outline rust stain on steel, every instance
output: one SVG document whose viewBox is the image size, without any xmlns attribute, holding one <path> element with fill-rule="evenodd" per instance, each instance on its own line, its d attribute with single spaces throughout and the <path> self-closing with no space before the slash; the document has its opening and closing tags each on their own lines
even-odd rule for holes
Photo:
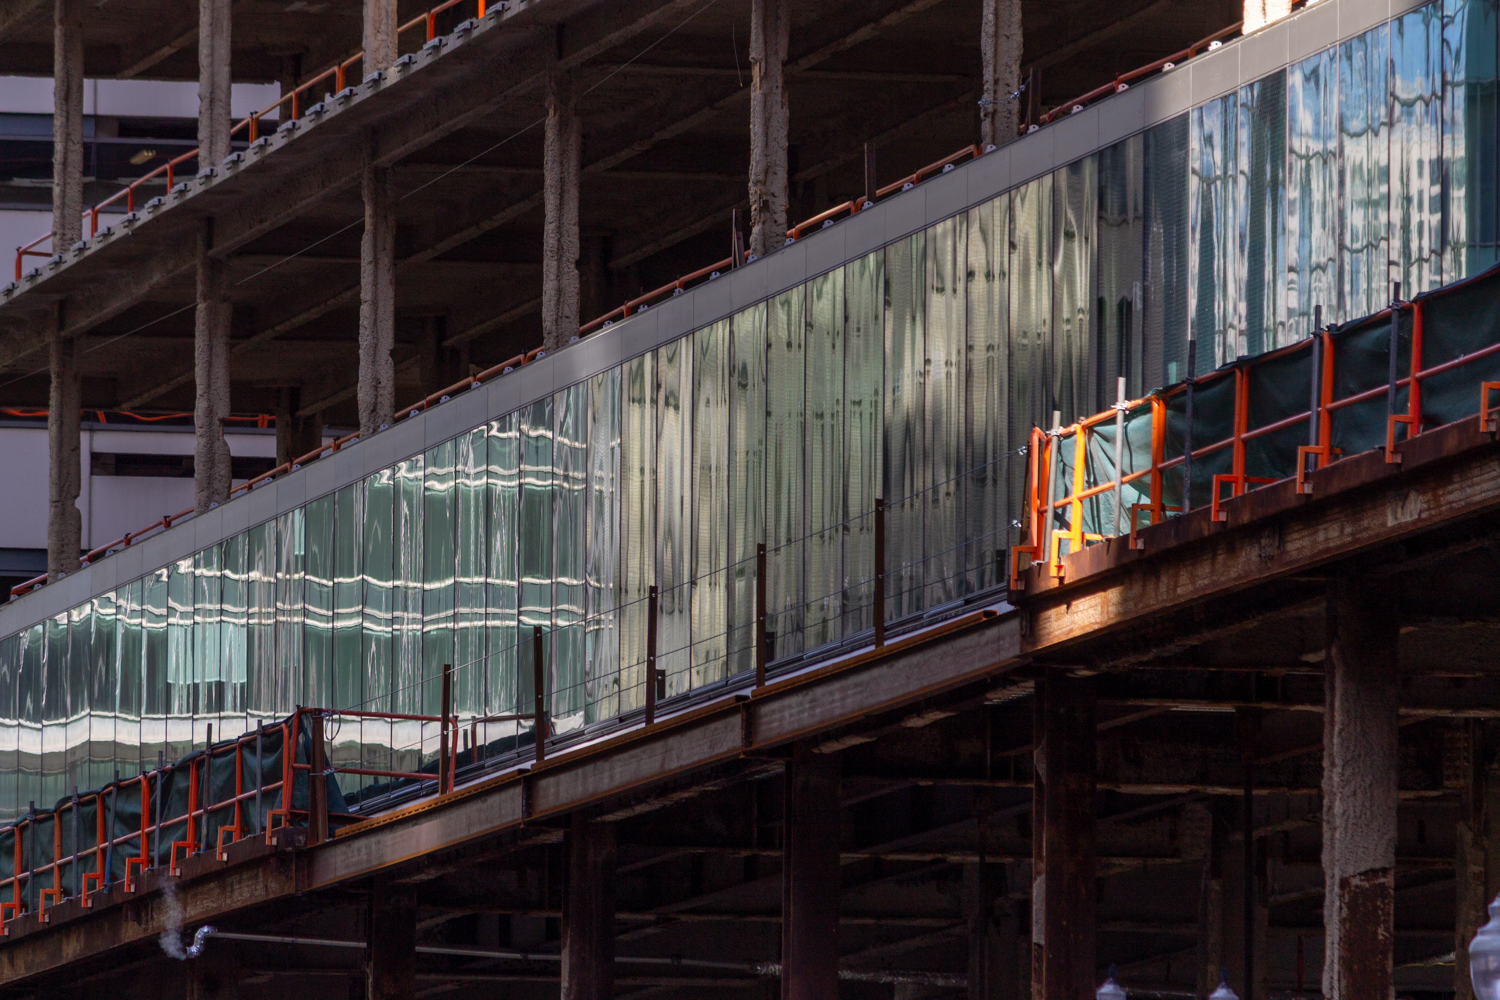
<svg viewBox="0 0 1500 1000">
<path fill-rule="evenodd" d="M 1334 1000 L 1359 1000 L 1390 997 L 1393 989 L 1394 901 L 1394 871 L 1387 867 L 1343 877 L 1339 885 L 1340 946 L 1338 955 L 1339 989 Z"/>
</svg>

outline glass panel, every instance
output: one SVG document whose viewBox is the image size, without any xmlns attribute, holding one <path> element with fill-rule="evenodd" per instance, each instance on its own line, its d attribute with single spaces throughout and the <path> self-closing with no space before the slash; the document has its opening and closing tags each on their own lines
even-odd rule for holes
<svg viewBox="0 0 1500 1000">
<path fill-rule="evenodd" d="M 302 672 L 302 625 L 304 558 L 304 511 L 298 508 L 281 515 L 273 522 L 276 542 L 276 632 L 278 675 L 276 686 L 276 710 L 280 716 L 294 711 L 304 687 Z"/>
<path fill-rule="evenodd" d="M 768 304 L 765 450 L 766 454 L 767 638 L 768 660 L 776 660 L 801 651 L 804 596 L 802 544 L 804 529 L 803 487 L 804 467 L 805 362 L 804 349 L 806 295 L 801 287 L 773 298 Z"/>
<path fill-rule="evenodd" d="M 115 595 L 108 593 L 92 599 L 88 625 L 92 634 L 88 680 L 89 690 L 89 764 L 83 788 L 97 788 L 111 780 L 116 757 L 116 725 L 119 697 L 118 665 L 116 654 L 116 619 L 118 612 Z"/>
<path fill-rule="evenodd" d="M 1053 404 L 1050 391 L 1052 283 L 1051 252 L 1052 222 L 1052 176 L 1048 174 L 1010 192 L 1010 332 L 1011 346 L 1010 423 L 1023 443 L 1032 427 L 1051 427 Z M 1013 504 L 1019 509 L 1021 484 L 1016 483 Z"/>
<path fill-rule="evenodd" d="M 485 592 L 489 535 L 489 500 L 487 488 L 487 434 L 484 426 L 457 437 L 455 444 L 455 587 L 454 710 L 461 720 L 471 720 L 486 714 L 487 694 L 487 676 L 484 658 Z"/>
<path fill-rule="evenodd" d="M 303 704 L 317 706 L 335 706 L 332 663 L 333 615 L 334 608 L 336 495 L 330 494 L 307 503 L 305 520 L 304 635 L 304 688 Z"/>
<path fill-rule="evenodd" d="M 1246 200 L 1239 217 L 1240 229 L 1237 272 L 1243 274 L 1245 325 L 1242 353 L 1254 355 L 1292 342 L 1286 331 L 1284 282 L 1286 245 L 1286 72 L 1280 71 L 1239 89 L 1238 161 L 1238 197 Z"/>
<path fill-rule="evenodd" d="M 732 383 L 730 387 L 730 436 L 729 557 L 733 567 L 730 584 L 729 615 L 733 630 L 728 644 L 731 674 L 755 668 L 754 618 L 758 545 L 764 541 L 766 379 L 766 307 L 763 302 L 732 317 Z"/>
<path fill-rule="evenodd" d="M 394 469 L 385 469 L 366 478 L 363 532 L 363 706 L 370 711 L 389 711 L 393 710 L 392 689 L 392 635 L 394 624 L 392 517 L 394 501 Z M 361 724 L 367 766 L 379 769 L 399 769 L 398 761 L 391 752 L 393 735 L 389 721 L 366 719 Z"/>
<path fill-rule="evenodd" d="M 518 680 L 519 547 L 517 535 L 519 512 L 520 468 L 519 413 L 513 413 L 491 422 L 487 429 L 488 488 L 490 507 L 490 545 L 486 605 L 486 678 L 489 699 L 486 710 L 489 714 L 511 714 L 522 710 Z M 488 727 L 486 739 L 514 731 L 514 727 Z"/>
<path fill-rule="evenodd" d="M 454 532 L 455 479 L 454 475 L 455 443 L 450 439 L 427 451 L 424 457 L 421 527 L 422 537 L 422 658 L 423 714 L 439 714 L 442 710 L 441 693 L 444 668 L 454 669 L 454 573 L 455 569 Z M 455 671 L 451 679 L 451 711 L 456 707 L 464 684 L 462 671 Z M 428 754 L 435 752 L 429 731 Z M 426 726 L 426 730 L 442 732 L 440 727 Z"/>
<path fill-rule="evenodd" d="M 1391 87 L 1390 188 L 1392 256 L 1397 260 L 1402 297 L 1407 298 L 1442 284 L 1441 239 L 1442 178 L 1439 117 L 1442 92 L 1442 18 L 1437 4 L 1429 4 L 1391 22 Z"/>
<path fill-rule="evenodd" d="M 42 689 L 41 696 L 43 736 L 42 761 L 42 777 L 39 800 L 42 808 L 49 808 L 64 794 L 67 783 L 66 764 L 66 726 L 68 710 L 67 688 L 68 672 L 67 640 L 68 636 L 68 615 L 63 613 L 46 621 L 42 657 Z"/>
<path fill-rule="evenodd" d="M 589 382 L 588 447 L 588 481 L 586 523 L 586 722 L 595 722 L 618 715 L 620 703 L 620 635 L 618 610 L 621 590 L 620 567 L 620 537 L 622 486 L 621 405 L 621 368 L 617 367 L 593 377 Z"/>
<path fill-rule="evenodd" d="M 224 541 L 222 548 L 221 602 L 222 608 L 220 629 L 222 642 L 221 669 L 224 703 L 221 710 L 221 730 L 216 730 L 216 736 L 236 736 L 246 730 L 246 641 L 248 622 L 246 561 L 248 549 L 248 534 L 242 533 Z M 308 704 L 325 705 L 327 701 L 309 701 Z"/>
<path fill-rule="evenodd" d="M 843 546 L 845 532 L 843 475 L 844 415 L 844 272 L 841 268 L 815 278 L 807 284 L 806 384 L 804 461 L 807 605 L 805 647 L 814 648 L 841 638 L 844 599 Z"/>
<path fill-rule="evenodd" d="M 884 321 L 885 252 L 877 251 L 844 266 L 844 371 L 845 493 L 841 517 L 847 522 L 844 554 L 846 634 L 874 627 L 875 533 L 875 500 L 882 497 L 884 480 L 882 475 L 885 360 Z"/>
<path fill-rule="evenodd" d="M 690 644 L 690 607 L 692 484 L 691 398 L 692 386 L 692 337 L 686 337 L 658 348 L 657 377 L 658 495 L 657 500 L 657 579 L 659 588 L 657 639 L 658 645 L 657 668 L 665 676 L 666 693 L 671 696 L 689 688 Z"/>
<path fill-rule="evenodd" d="M 1190 223 L 1190 334 L 1197 342 L 1197 373 L 1204 373 L 1245 353 L 1242 275 L 1237 272 L 1241 201 L 1237 187 L 1238 94 L 1232 93 L 1192 110 L 1189 201 Z"/>
<path fill-rule="evenodd" d="M 621 640 L 621 711 L 644 706 L 649 588 L 655 584 L 657 443 L 656 416 L 656 353 L 650 352 L 623 364 L 623 464 L 621 550 L 622 591 Z"/>
<path fill-rule="evenodd" d="M 213 735 L 223 733 L 219 718 L 223 703 L 222 648 L 220 609 L 220 566 L 221 546 L 215 546 L 195 554 L 193 559 L 194 587 L 192 595 L 194 628 L 193 665 L 198 685 L 198 695 L 195 707 L 192 739 L 194 747 L 206 746 Z"/>
<path fill-rule="evenodd" d="M 44 644 L 44 624 L 38 624 L 20 634 L 18 708 L 20 723 L 19 746 L 21 769 L 18 781 L 17 802 L 28 805 L 41 800 L 43 764 L 43 702 L 45 675 L 43 662 Z"/>
<path fill-rule="evenodd" d="M 728 548 L 730 417 L 730 321 L 726 319 L 698 331 L 694 336 L 692 450 L 692 495 L 694 504 L 691 603 L 692 657 L 691 687 L 695 688 L 722 679 L 726 673 L 727 582 Z"/>
<path fill-rule="evenodd" d="M 925 345 L 924 493 L 921 504 L 923 514 L 925 605 L 935 607 L 962 597 L 965 589 L 962 499 L 969 480 L 964 462 L 965 343 L 967 247 L 966 216 L 959 215 L 927 230 Z M 1087 306 L 1076 315 L 1083 325 L 1074 329 L 1080 340 L 1087 332 Z"/>
<path fill-rule="evenodd" d="M 1089 339 L 1093 327 L 1094 247 L 1098 189 L 1096 157 L 1090 156 L 1054 172 L 1053 255 L 1053 381 L 1054 407 L 1062 410 L 1065 423 L 1097 411 L 1103 405 L 1102 392 L 1095 384 L 1094 352 Z"/>
<path fill-rule="evenodd" d="M 92 635 L 89 626 L 89 605 L 86 603 L 70 610 L 67 615 L 68 625 L 65 688 L 67 705 L 64 726 L 65 770 L 64 795 L 72 787 L 81 786 L 86 787 L 89 737 L 89 693 L 88 672 L 90 664 Z"/>
<path fill-rule="evenodd" d="M 588 383 L 579 383 L 554 395 L 554 549 L 553 630 L 550 649 L 552 733 L 569 732 L 584 723 L 585 696 L 584 589 L 585 564 L 584 547 L 586 524 Z"/>
<path fill-rule="evenodd" d="M 194 576 L 193 559 L 189 557 L 169 566 L 167 601 L 167 656 L 168 660 L 167 755 L 174 760 L 192 751 L 192 721 L 196 690 L 194 666 L 194 620 L 192 608 Z"/>
<path fill-rule="evenodd" d="M 145 580 L 139 579 L 117 591 L 117 649 L 120 692 L 118 716 L 116 726 L 119 764 L 123 775 L 131 775 L 146 764 L 141 745 L 141 722 L 143 707 L 144 610 L 143 599 Z"/>
<path fill-rule="evenodd" d="M 1149 387 L 1174 383 L 1185 375 L 1186 347 L 1188 332 L 1188 188 L 1189 116 L 1185 114 L 1148 130 L 1144 135 L 1146 168 L 1146 247 L 1144 267 L 1144 386 Z"/>
<path fill-rule="evenodd" d="M 1106 404 L 1114 402 L 1118 377 L 1127 377 L 1127 398 L 1137 398 L 1155 384 L 1147 385 L 1142 347 L 1142 264 L 1145 248 L 1145 137 L 1138 134 L 1099 152 L 1098 253 L 1098 297 L 1096 322 L 1095 361 L 1099 389 Z M 971 231 L 970 248 L 976 246 Z"/>
<path fill-rule="evenodd" d="M 362 571 L 365 526 L 364 503 L 366 482 L 360 481 L 344 487 L 334 494 L 335 526 L 333 564 L 333 665 L 332 698 L 338 707 L 356 707 L 364 704 L 363 634 L 364 586 Z M 358 726 L 352 739 L 358 741 Z"/>
<path fill-rule="evenodd" d="M 391 542 L 392 552 L 392 711 L 399 713 L 436 713 L 441 679 L 425 685 L 422 657 L 422 599 L 423 535 L 422 531 L 424 456 L 419 454 L 395 465 L 392 488 L 393 494 Z M 395 721 L 393 725 L 396 770 L 416 770 L 427 755 L 436 753 L 438 727 L 407 721 Z"/>
<path fill-rule="evenodd" d="M 925 340 L 923 324 L 925 234 L 920 233 L 886 247 L 885 284 L 885 347 L 886 351 L 884 489 L 887 508 L 887 621 L 916 611 L 922 608 L 923 563 L 921 492 L 925 484 L 922 449 L 923 439 Z"/>
<path fill-rule="evenodd" d="M 1495 262 L 1500 233 L 1500 178 L 1497 136 L 1497 98 L 1500 44 L 1500 10 L 1494 0 L 1444 0 L 1443 31 L 1444 104 L 1442 145 L 1444 160 L 1445 277 L 1449 282 L 1477 273 Z"/>
<path fill-rule="evenodd" d="M 546 646 L 553 621 L 553 465 L 553 402 L 550 396 L 520 410 L 520 483 L 518 517 L 520 599 L 519 603 L 520 639 L 518 650 L 519 683 L 522 711 L 530 711 L 535 699 L 533 629 L 539 625 L 543 631 L 543 662 L 546 663 Z"/>
<path fill-rule="evenodd" d="M 142 722 L 142 753 L 144 766 L 151 767 L 164 757 L 167 750 L 167 720 L 172 699 L 168 679 L 170 671 L 168 615 L 169 611 L 169 569 L 163 568 L 145 577 L 143 597 L 144 661 L 144 714 Z"/>
<path fill-rule="evenodd" d="M 247 596 L 248 612 L 247 643 L 248 703 L 252 717 L 262 721 L 268 721 L 280 715 L 276 699 L 278 671 L 275 651 L 276 587 L 276 569 L 275 564 L 276 538 L 273 521 L 249 529 L 247 533 Z"/>
<path fill-rule="evenodd" d="M 1341 201 L 1344 217 L 1340 232 L 1341 303 L 1338 319 L 1347 320 L 1377 312 L 1390 301 L 1388 218 L 1389 177 L 1388 150 L 1389 66 L 1389 27 L 1384 25 L 1341 44 L 1339 68 L 1339 115 L 1342 157 Z"/>
<path fill-rule="evenodd" d="M 968 590 L 980 590 L 1002 582 L 1003 550 L 1009 543 L 1005 481 L 1008 471 L 1006 390 L 1008 374 L 1008 268 L 1009 198 L 1001 197 L 970 211 L 967 222 L 966 281 L 964 453 L 961 464 L 966 476 L 962 483 Z M 1101 225 L 1110 218 L 1109 209 L 1101 204 Z"/>
<path fill-rule="evenodd" d="M 18 690 L 19 678 L 19 636 L 13 635 L 0 641 L 0 823 L 11 823 L 23 810 L 18 800 L 19 748 L 20 731 L 18 714 L 19 708 Z"/>
<path fill-rule="evenodd" d="M 1292 66 L 1288 71 L 1287 194 L 1287 300 L 1288 326 L 1295 336 L 1307 336 L 1313 329 L 1315 307 L 1321 306 L 1325 323 L 1337 319 L 1338 285 L 1337 239 L 1339 215 L 1339 191 L 1337 50 L 1328 49 Z"/>
</svg>

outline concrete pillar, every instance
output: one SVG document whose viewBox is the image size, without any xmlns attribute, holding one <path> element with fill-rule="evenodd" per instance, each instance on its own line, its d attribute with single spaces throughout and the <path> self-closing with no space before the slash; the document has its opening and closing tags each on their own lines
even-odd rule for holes
<svg viewBox="0 0 1500 1000">
<path fill-rule="evenodd" d="M 1041 805 L 1040 829 L 1034 817 L 1033 864 L 1033 997 L 1037 1000 L 1066 1000 L 1094 995 L 1095 987 L 1095 827 L 1093 807 L 1096 778 L 1095 690 L 1091 678 L 1071 676 L 1067 670 L 1053 668 L 1037 685 L 1038 716 L 1034 740 L 1035 779 L 1034 806 Z"/>
<path fill-rule="evenodd" d="M 1243 8 L 1243 33 L 1248 34 L 1289 15 L 1291 8 L 1292 0 L 1245 0 Z"/>
<path fill-rule="evenodd" d="M 370 163 L 366 166 L 362 182 L 365 222 L 361 246 L 361 293 L 359 323 L 359 367 L 357 388 L 360 432 L 364 438 L 393 422 L 395 401 L 395 367 L 391 353 L 394 346 L 394 206 L 390 170 Z"/>
<path fill-rule="evenodd" d="M 226 262 L 213 256 L 213 219 L 204 219 L 201 225 L 197 266 L 195 329 L 195 458 L 194 509 L 199 512 L 228 499 L 231 482 L 231 459 L 224 433 L 224 421 L 230 414 L 229 344 L 231 306 L 228 297 L 228 276 Z"/>
<path fill-rule="evenodd" d="M 580 277 L 578 266 L 580 251 L 579 213 L 578 205 L 581 146 L 581 123 L 578 117 L 571 70 L 555 69 L 548 75 L 546 86 L 547 112 L 544 141 L 543 346 L 549 351 L 561 348 L 579 333 Z"/>
<path fill-rule="evenodd" d="M 1325 665 L 1322 846 L 1322 865 L 1325 877 L 1323 994 L 1326 1000 L 1369 1000 L 1393 995 L 1394 883 L 1397 812 L 1398 689 L 1397 652 L 1399 618 L 1388 596 L 1352 580 L 1337 583 L 1330 597 Z"/>
<path fill-rule="evenodd" d="M 298 417 L 297 412 L 301 406 L 302 397 L 300 387 L 289 386 L 279 388 L 276 409 L 277 465 L 286 464 L 309 453 L 321 443 L 323 431 L 320 414 L 312 414 Z"/>
<path fill-rule="evenodd" d="M 392 885 L 378 879 L 372 887 L 367 915 L 367 949 L 364 956 L 365 970 L 364 1000 L 414 1000 L 416 993 L 416 938 L 417 910 L 415 894 L 410 888 Z"/>
<path fill-rule="evenodd" d="M 791 0 L 752 0 L 751 17 L 750 59 L 752 72 L 749 190 L 751 233 L 748 252 L 760 256 L 784 245 L 786 239 L 788 198 L 788 145 L 789 113 L 783 78 L 788 46 Z"/>
<path fill-rule="evenodd" d="M 80 420 L 81 398 L 81 381 L 77 365 L 77 339 L 54 332 L 49 344 L 50 391 L 48 413 L 49 455 L 49 491 L 47 580 L 53 583 L 60 575 L 78 570 L 81 548 L 81 513 L 76 505 L 81 489 Z"/>
<path fill-rule="evenodd" d="M 1013 97 L 1019 89 L 1023 44 L 1021 0 L 984 0 L 981 40 L 983 71 L 981 110 L 981 142 L 986 145 L 1001 146 L 1017 138 L 1024 95 Z"/>
<path fill-rule="evenodd" d="M 363 73 L 367 75 L 388 68 L 397 59 L 397 0 L 364 0 L 363 17 Z"/>
<path fill-rule="evenodd" d="M 82 238 L 83 114 L 83 22 L 84 0 L 54 0 L 54 91 L 52 203 L 53 211 L 53 253 L 64 252 Z"/>
<path fill-rule="evenodd" d="M 198 136 L 200 149 L 198 169 L 217 168 L 230 151 L 231 105 L 231 0 L 198 0 L 199 16 L 199 113 Z"/>
<path fill-rule="evenodd" d="M 838 916 L 840 896 L 840 807 L 838 765 L 830 755 L 813 753 L 799 746 L 787 769 L 783 871 L 781 1000 L 825 1000 L 838 994 Z"/>
<path fill-rule="evenodd" d="M 567 866 L 561 930 L 562 939 L 561 1000 L 610 1000 L 614 996 L 615 870 L 616 849 L 614 825 L 589 821 L 575 814 L 566 837 Z"/>
</svg>

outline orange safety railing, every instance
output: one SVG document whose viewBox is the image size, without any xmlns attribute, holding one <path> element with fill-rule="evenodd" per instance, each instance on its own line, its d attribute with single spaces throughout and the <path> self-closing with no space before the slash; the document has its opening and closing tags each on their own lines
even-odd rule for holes
<svg viewBox="0 0 1500 1000">
<path fill-rule="evenodd" d="M 1166 515 L 1208 506 L 1212 522 L 1229 519 L 1223 503 L 1261 485 L 1295 478 L 1297 493 L 1312 493 L 1308 472 L 1325 467 L 1342 453 L 1335 445 L 1334 418 L 1341 410 L 1386 399 L 1382 450 L 1388 463 L 1401 462 L 1396 430 L 1404 424 L 1408 440 L 1423 430 L 1423 383 L 1500 353 L 1500 340 L 1429 366 L 1424 365 L 1424 315 L 1433 299 L 1480 280 L 1494 281 L 1499 269 L 1391 307 L 1338 330 L 1324 329 L 1300 343 L 1235 363 L 1075 422 L 1069 426 L 1031 432 L 1023 520 L 1023 543 L 1012 548 L 1010 585 L 1015 591 L 1025 590 L 1025 571 L 1031 566 L 1058 580 L 1065 576 L 1063 556 L 1112 537 L 1128 536 L 1131 549 L 1143 547 L 1137 533 L 1144 513 L 1147 525 L 1159 524 Z M 1309 408 L 1250 427 L 1251 388 L 1259 369 L 1268 362 L 1305 353 L 1309 355 Z M 1336 394 L 1344 332 L 1370 330 L 1383 324 L 1390 326 L 1390 377 L 1381 383 L 1340 397 Z M 1232 379 L 1233 406 L 1229 437 L 1201 444 L 1193 440 L 1190 419 L 1192 394 L 1223 379 Z M 1296 446 L 1294 472 L 1288 475 L 1252 475 L 1247 468 L 1246 445 L 1300 424 L 1308 426 L 1308 444 Z M 1149 409 L 1150 458 L 1129 469 L 1120 449 L 1127 414 L 1140 416 Z M 1229 472 L 1210 476 L 1207 503 L 1195 502 L 1191 464 L 1229 449 Z M 1106 425 L 1115 427 L 1116 456 L 1112 476 L 1089 475 L 1089 456 L 1108 455 L 1098 431 Z M 1500 390 L 1500 382 L 1479 379 L 1478 415 L 1481 431 L 1495 432 L 1489 393 Z M 1108 496 L 1114 498 L 1114 531 L 1105 530 L 1104 518 L 1096 512 L 1091 523 L 1084 504 Z M 1168 411 L 1183 396 L 1184 429 L 1178 441 L 1170 438 Z M 1143 481 L 1144 503 L 1125 503 L 1124 487 Z M 1179 504 L 1165 504 L 1168 474 L 1176 470 Z M 1399 337 L 1400 321 L 1410 315 L 1408 338 Z M 1409 358 L 1402 375 L 1397 361 L 1404 349 Z M 1406 390 L 1405 406 L 1398 406 L 1399 391 Z"/>
<path fill-rule="evenodd" d="M 45 816 L 33 811 L 0 831 L 13 833 L 12 875 L 0 880 L 0 891 L 12 897 L 0 904 L 0 937 L 10 934 L 6 924 L 31 909 L 33 897 L 41 921 L 49 921 L 49 907 L 75 897 L 85 909 L 93 906 L 91 895 L 111 885 L 115 851 L 127 851 L 122 882 L 126 893 L 138 892 L 140 875 L 165 864 L 168 877 L 181 877 L 185 859 L 212 851 L 215 860 L 228 861 L 226 847 L 248 836 L 261 835 L 274 846 L 295 819 L 306 820 L 309 845 L 326 840 L 330 820 L 347 825 L 364 821 L 370 816 L 329 811 L 326 780 L 333 775 L 354 775 L 434 783 L 436 796 L 454 792 L 459 761 L 460 719 L 452 713 L 451 665 L 443 666 L 443 714 L 437 715 L 344 709 L 300 708 L 286 719 L 239 736 L 228 746 L 212 746 L 184 760 L 79 796 L 76 790 L 70 801 Z M 330 765 L 323 723 L 332 718 L 439 724 L 437 772 Z M 476 761 L 478 757 L 477 726 L 491 722 L 536 722 L 536 757 L 543 760 L 548 720 L 539 696 L 536 713 L 496 715 L 470 720 L 469 731 Z M 187 770 L 187 808 L 179 815 L 162 817 L 164 783 L 171 774 Z M 209 766 L 232 756 L 234 794 L 216 801 L 207 801 Z M 132 785 L 137 789 L 140 824 L 117 836 L 118 794 Z M 278 780 L 265 781 L 263 742 L 268 733 L 280 735 Z M 306 774 L 307 806 L 294 806 L 291 795 L 282 795 L 279 807 L 267 808 L 283 790 L 298 788 L 298 774 Z M 51 824 L 49 860 L 37 859 L 37 838 L 47 839 L 44 827 Z M 221 822 L 211 844 L 209 816 L 233 809 L 229 822 Z M 64 852 L 63 817 L 72 818 L 71 851 Z M 91 804 L 94 811 L 91 831 L 82 829 L 78 819 Z M 537 657 L 533 681 L 544 695 L 542 658 Z M 304 732 L 310 752 L 308 760 L 297 760 Z M 183 839 L 164 842 L 170 830 L 182 828 Z M 246 788 L 246 775 L 253 776 L 253 787 Z"/>
</svg>

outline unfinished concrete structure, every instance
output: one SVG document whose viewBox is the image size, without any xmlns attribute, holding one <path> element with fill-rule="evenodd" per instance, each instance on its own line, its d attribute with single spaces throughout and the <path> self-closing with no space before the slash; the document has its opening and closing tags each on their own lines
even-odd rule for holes
<svg viewBox="0 0 1500 1000">
<path fill-rule="evenodd" d="M 196 506 L 81 557 L 60 524 L 49 576 L 0 609 L 0 976 L 13 992 L 352 997 L 681 995 L 1089 997 L 1111 965 L 1132 996 L 1207 996 L 1224 970 L 1240 997 L 1468 994 L 1462 952 L 1498 886 L 1490 819 L 1500 690 L 1485 639 L 1495 630 L 1493 514 L 1500 500 L 1489 399 L 1496 386 L 1493 58 L 1500 24 L 1486 0 L 1324 0 L 1241 35 L 1239 4 L 1023 5 L 1006 3 L 526 2 L 261 11 L 204 0 L 198 24 L 128 38 L 113 4 L 82 23 L 87 72 L 199 76 L 206 109 L 233 79 L 285 81 L 281 107 L 239 124 L 205 111 L 200 162 L 184 158 L 156 201 L 149 180 L 124 193 L 136 211 L 67 244 L 0 292 L 0 351 L 15 404 L 50 398 L 56 518 L 77 494 L 76 412 L 197 401 Z M 279 467 L 236 488 L 223 468 L 222 419 L 248 410 L 277 414 Z M 0 51 L 42 73 L 47 10 L 18 0 L 0 18 Z M 319 448 L 323 423 L 350 432 Z"/>
</svg>

